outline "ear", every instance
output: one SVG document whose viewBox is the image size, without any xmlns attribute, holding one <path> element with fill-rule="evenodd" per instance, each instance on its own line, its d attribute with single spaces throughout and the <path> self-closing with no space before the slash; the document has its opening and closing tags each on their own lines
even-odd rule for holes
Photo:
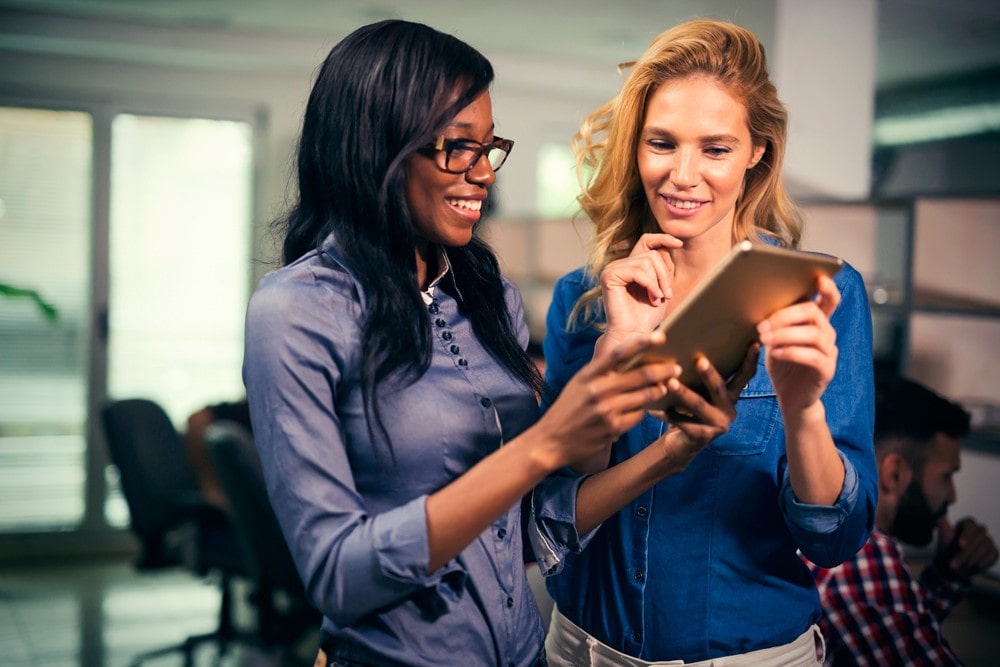
<svg viewBox="0 0 1000 667">
<path fill-rule="evenodd" d="M 752 155 L 747 167 L 748 170 L 756 166 L 762 158 L 766 150 L 766 144 L 761 144 L 759 145 L 754 145 Z"/>
<path fill-rule="evenodd" d="M 913 471 L 903 457 L 897 453 L 888 453 L 878 462 L 879 484 L 879 490 L 880 496 L 884 496 L 887 500 L 897 498 L 905 492 L 913 477 Z"/>
</svg>

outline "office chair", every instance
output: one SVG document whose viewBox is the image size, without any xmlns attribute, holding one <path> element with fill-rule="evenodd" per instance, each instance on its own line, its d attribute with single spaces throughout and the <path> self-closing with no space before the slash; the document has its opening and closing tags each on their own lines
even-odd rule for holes
<svg viewBox="0 0 1000 667">
<path fill-rule="evenodd" d="M 207 428 L 204 439 L 217 476 L 230 504 L 230 518 L 236 532 L 254 591 L 254 599 L 257 616 L 257 640 L 265 649 L 281 649 L 287 657 L 296 642 L 308 632 L 320 629 L 321 615 L 308 601 L 300 578 L 268 498 L 259 458 L 250 431 L 241 424 L 231 421 L 218 421 Z"/>
<path fill-rule="evenodd" d="M 230 643 L 241 639 L 232 619 L 232 579 L 246 572 L 232 527 L 222 511 L 206 503 L 200 493 L 195 476 L 186 459 L 180 434 L 160 405 L 145 399 L 127 399 L 108 402 L 100 412 L 111 460 L 119 470 L 121 488 L 130 514 L 130 530 L 138 538 L 141 550 L 135 564 L 140 571 L 183 567 L 199 577 L 218 575 L 221 598 L 217 628 L 211 632 L 190 636 L 179 644 L 151 650 L 135 657 L 130 665 L 137 667 L 144 661 L 178 651 L 183 654 L 185 667 L 193 665 L 193 652 L 199 646 L 210 641 L 216 645 L 219 659 L 227 652 Z"/>
</svg>

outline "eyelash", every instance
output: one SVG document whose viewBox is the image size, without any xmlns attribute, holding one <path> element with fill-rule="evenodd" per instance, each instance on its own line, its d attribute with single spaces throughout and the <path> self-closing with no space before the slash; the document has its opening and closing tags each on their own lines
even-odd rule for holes
<svg viewBox="0 0 1000 667">
<path fill-rule="evenodd" d="M 649 148 L 656 152 L 667 152 L 675 148 L 675 144 L 668 141 L 656 139 L 649 139 L 646 143 Z M 731 152 L 730 148 L 722 146 L 709 146 L 702 149 L 711 157 L 723 157 Z"/>
</svg>

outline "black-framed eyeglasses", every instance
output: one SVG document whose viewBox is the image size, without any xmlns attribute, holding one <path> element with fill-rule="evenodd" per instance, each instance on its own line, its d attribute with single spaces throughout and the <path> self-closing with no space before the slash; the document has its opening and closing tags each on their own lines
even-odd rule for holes
<svg viewBox="0 0 1000 667">
<path fill-rule="evenodd" d="M 435 159 L 439 168 L 449 173 L 460 174 L 470 171 L 479 161 L 481 157 L 485 154 L 493 171 L 498 171 L 504 163 L 512 149 L 514 144 L 513 140 L 496 137 L 490 142 L 482 144 L 469 139 L 452 139 L 442 136 L 437 137 L 435 142 L 424 147 L 422 151 Z"/>
</svg>

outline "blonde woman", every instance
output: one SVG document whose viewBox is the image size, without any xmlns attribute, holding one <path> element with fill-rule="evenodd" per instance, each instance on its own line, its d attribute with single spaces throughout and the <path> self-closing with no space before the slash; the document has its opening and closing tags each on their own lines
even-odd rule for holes
<svg viewBox="0 0 1000 667">
<path fill-rule="evenodd" d="M 705 398 L 670 379 L 667 390 L 678 395 L 688 416 L 650 415 L 603 451 L 575 465 L 578 472 L 589 473 L 578 493 L 577 521 L 582 531 L 604 520 L 586 550 L 551 563 L 547 587 L 557 604 L 546 646 L 551 665 L 709 664 L 714 665 L 811 665 L 822 663 L 823 643 L 815 624 L 821 611 L 813 580 L 796 551 L 829 566 L 850 557 L 864 542 L 875 520 L 876 480 L 872 441 L 873 405 L 870 309 L 860 275 L 848 265 L 834 279 L 819 279 L 816 299 L 783 309 L 758 324 L 759 343 L 750 347 L 744 367 L 732 378 L 723 378 L 705 361 L 699 366 L 709 391 Z M 629 69 L 620 93 L 586 119 L 575 141 L 580 162 L 594 169 L 579 201 L 596 229 L 588 264 L 559 280 L 548 316 L 545 349 L 547 381 L 557 393 L 594 354 L 637 333 L 649 332 L 683 302 L 735 243 L 746 240 L 795 248 L 800 238 L 800 218 L 780 181 L 786 133 L 786 112 L 769 77 L 764 50 L 753 33 L 729 23 L 699 20 L 682 24 L 660 35 Z"/>
</svg>

